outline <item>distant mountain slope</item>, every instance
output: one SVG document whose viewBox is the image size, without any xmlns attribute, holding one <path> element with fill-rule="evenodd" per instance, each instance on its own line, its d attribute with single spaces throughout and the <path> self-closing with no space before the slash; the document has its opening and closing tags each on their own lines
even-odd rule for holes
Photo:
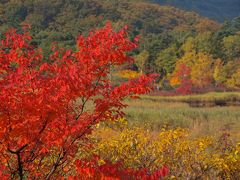
<svg viewBox="0 0 240 180">
<path fill-rule="evenodd" d="M 240 0 L 152 0 L 155 2 L 165 5 L 172 5 L 186 10 L 195 11 L 201 15 L 204 16 L 223 22 L 226 19 L 232 19 L 232 18 L 240 16 Z"/>
<path fill-rule="evenodd" d="M 178 34 L 185 34 L 182 38 L 186 37 L 185 35 L 207 31 L 214 31 L 219 28 L 219 24 L 217 22 L 201 17 L 197 13 L 187 12 L 173 7 L 161 6 L 146 2 L 142 0 L 57 0 L 49 0 L 33 1 L 31 0 L 17 1 L 11 0 L 0 4 L 0 33 L 11 27 L 19 28 L 21 23 L 25 22 L 31 24 L 32 28 L 31 31 L 34 36 L 35 43 L 39 45 L 44 49 L 49 49 L 51 42 L 56 41 L 60 42 L 64 47 L 75 46 L 75 37 L 79 34 L 84 34 L 88 33 L 90 29 L 103 26 L 106 21 L 111 21 L 114 27 L 117 29 L 121 28 L 125 25 L 129 25 L 131 37 L 141 34 L 144 44 L 141 44 L 142 47 L 149 49 L 152 58 L 155 58 L 157 53 L 168 46 Z"/>
</svg>

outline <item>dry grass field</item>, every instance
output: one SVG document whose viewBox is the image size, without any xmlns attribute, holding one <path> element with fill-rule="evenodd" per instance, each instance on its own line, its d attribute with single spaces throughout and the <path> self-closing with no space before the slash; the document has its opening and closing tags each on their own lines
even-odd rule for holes
<svg viewBox="0 0 240 180">
<path fill-rule="evenodd" d="M 164 97 L 156 96 L 144 96 L 139 99 L 135 100 L 128 100 L 127 103 L 130 106 L 126 108 L 125 112 L 127 116 L 127 119 L 132 126 L 144 126 L 153 130 L 157 131 L 164 126 L 177 127 L 190 128 L 193 137 L 194 136 L 211 135 L 218 136 L 225 132 L 229 133 L 236 139 L 240 139 L 240 106 L 221 106 L 191 107 L 188 103 L 192 100 L 201 102 L 208 101 L 229 101 L 235 100 L 240 97 L 240 93 L 211 93 L 203 95 L 183 96 Z"/>
</svg>

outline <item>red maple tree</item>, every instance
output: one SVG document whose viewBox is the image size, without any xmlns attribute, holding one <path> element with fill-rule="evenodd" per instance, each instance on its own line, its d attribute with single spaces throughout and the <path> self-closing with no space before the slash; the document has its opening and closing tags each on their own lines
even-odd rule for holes
<svg viewBox="0 0 240 180">
<path fill-rule="evenodd" d="M 83 142 L 87 134 L 91 133 L 93 126 L 102 121 L 116 120 L 124 115 L 122 109 L 126 106 L 123 102 L 124 98 L 138 94 L 143 94 L 149 92 L 153 76 L 143 76 L 138 79 L 132 80 L 115 87 L 112 87 L 109 76 L 110 66 L 115 66 L 120 65 L 133 60 L 126 53 L 137 47 L 136 41 L 132 42 L 127 37 L 126 29 L 125 28 L 117 32 L 113 31 L 109 23 L 104 28 L 97 30 L 91 32 L 88 37 L 79 36 L 77 40 L 77 51 L 67 50 L 55 47 L 53 47 L 52 52 L 49 56 L 51 63 L 44 63 L 41 49 L 31 46 L 31 36 L 26 32 L 22 34 L 18 34 L 15 29 L 8 31 L 0 43 L 0 156 L 0 175 L 1 179 L 8 178 L 29 178 L 33 179 L 37 178 L 44 179 L 63 177 L 60 172 L 63 168 L 66 171 L 71 168 L 76 168 L 76 174 L 79 170 L 78 163 L 74 163 L 77 159 L 76 155 L 78 148 Z M 166 174 L 166 170 L 159 175 Z"/>
<path fill-rule="evenodd" d="M 183 64 L 181 64 L 178 71 L 177 70 L 176 75 L 180 80 L 180 85 L 176 90 L 177 93 L 186 95 L 187 94 L 191 94 L 192 92 L 192 83 L 190 75 L 191 71 L 191 70 L 187 65 Z"/>
</svg>

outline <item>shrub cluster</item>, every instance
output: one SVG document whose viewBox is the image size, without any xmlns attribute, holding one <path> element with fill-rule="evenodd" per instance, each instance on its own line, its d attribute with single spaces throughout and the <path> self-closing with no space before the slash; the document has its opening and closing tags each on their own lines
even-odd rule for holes
<svg viewBox="0 0 240 180">
<path fill-rule="evenodd" d="M 143 128 L 129 128 L 124 125 L 116 128 L 115 126 L 106 126 L 102 127 L 99 127 L 97 131 L 91 137 L 95 145 L 94 149 L 90 152 L 85 153 L 84 155 L 96 154 L 100 157 L 99 162 L 108 161 L 114 163 L 122 163 L 125 168 L 141 169 L 146 168 L 153 172 L 160 168 L 167 167 L 170 171 L 168 175 L 169 178 L 184 179 L 212 179 L 216 178 L 225 179 L 240 179 L 240 143 L 233 143 L 227 133 L 218 138 L 210 137 L 202 137 L 191 139 L 189 130 L 180 128 L 172 129 L 162 129 L 159 133 L 149 131 Z"/>
</svg>

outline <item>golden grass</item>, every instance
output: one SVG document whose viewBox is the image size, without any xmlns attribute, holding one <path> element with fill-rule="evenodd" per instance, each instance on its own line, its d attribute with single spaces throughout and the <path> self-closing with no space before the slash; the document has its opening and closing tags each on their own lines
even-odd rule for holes
<svg viewBox="0 0 240 180">
<path fill-rule="evenodd" d="M 195 108 L 191 107 L 186 103 L 179 101 L 171 102 L 158 100 L 167 97 L 159 97 L 143 96 L 143 99 L 133 100 L 128 100 L 127 103 L 130 106 L 125 109 L 126 116 L 131 126 L 146 126 L 146 127 L 157 131 L 164 126 L 181 127 L 186 128 L 190 128 L 193 136 L 211 135 L 218 136 L 224 132 L 228 132 L 232 134 L 236 139 L 240 139 L 240 107 L 236 106 L 215 107 L 199 108 Z M 214 98 L 220 98 L 225 97 L 225 94 L 214 93 Z M 170 98 L 179 100 L 185 98 L 191 98 L 189 97 L 182 96 L 184 97 L 170 97 Z M 204 95 L 205 98 L 211 97 L 211 93 L 207 95 Z M 204 97 L 203 95 L 193 96 L 196 97 Z"/>
<path fill-rule="evenodd" d="M 232 100 L 239 100 L 240 102 L 240 92 L 209 92 L 211 93 L 193 95 L 177 96 L 152 96 L 146 95 L 141 97 L 144 99 L 148 99 L 154 101 L 175 102 L 187 102 L 196 100 L 199 101 L 208 101 L 225 100 L 225 101 Z"/>
</svg>

